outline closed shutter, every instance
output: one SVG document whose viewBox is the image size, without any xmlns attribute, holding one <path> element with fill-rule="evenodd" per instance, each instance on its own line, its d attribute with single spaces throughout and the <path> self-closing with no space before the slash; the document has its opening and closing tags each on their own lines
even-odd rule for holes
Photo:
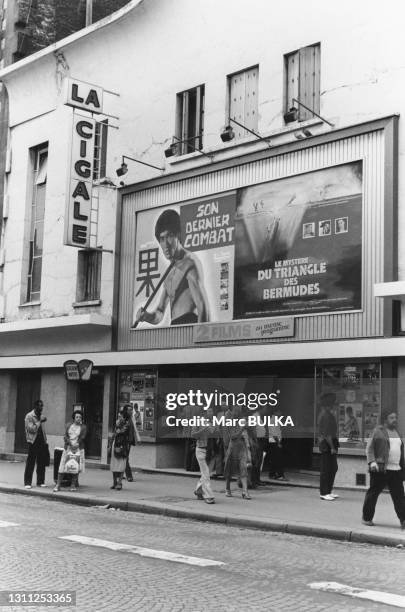
<svg viewBox="0 0 405 612">
<path fill-rule="evenodd" d="M 314 45 L 303 48 L 299 50 L 299 95 L 298 99 L 304 104 L 315 111 L 319 113 L 320 105 L 319 97 L 320 97 L 320 45 Z M 313 114 L 301 106 L 299 109 L 299 120 L 304 121 L 312 118 Z"/>
<path fill-rule="evenodd" d="M 186 154 L 188 151 L 188 146 L 187 140 L 189 137 L 188 129 L 189 113 L 189 92 L 187 91 L 182 93 L 182 118 L 181 120 L 182 130 L 180 138 L 182 142 L 180 146 L 181 150 L 181 154 Z"/>
<path fill-rule="evenodd" d="M 257 66 L 245 72 L 245 111 L 243 124 L 250 129 L 257 130 L 258 122 L 258 74 L 259 70 Z"/>
<path fill-rule="evenodd" d="M 286 69 L 286 97 L 285 112 L 288 112 L 291 107 L 297 107 L 297 104 L 293 102 L 293 99 L 299 98 L 299 52 L 289 54 L 285 59 L 286 63 L 285 67 Z"/>
<path fill-rule="evenodd" d="M 258 78 L 259 68 L 257 66 L 248 70 L 232 75 L 228 77 L 229 87 L 229 116 L 249 128 L 255 130 L 257 129 L 258 121 Z M 233 123 L 232 127 L 234 131 L 236 139 L 243 138 L 249 135 L 247 131 Z"/>
<path fill-rule="evenodd" d="M 244 124 L 244 107 L 245 85 L 244 73 L 238 73 L 230 77 L 230 106 L 229 113 L 231 118 L 243 124 Z M 235 134 L 235 138 L 238 139 L 242 138 L 248 134 L 244 129 L 233 123 L 232 127 Z"/>
</svg>

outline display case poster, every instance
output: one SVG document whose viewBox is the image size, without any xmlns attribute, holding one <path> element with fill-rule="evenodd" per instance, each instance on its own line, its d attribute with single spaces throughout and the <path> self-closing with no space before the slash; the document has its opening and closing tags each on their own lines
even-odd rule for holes
<svg viewBox="0 0 405 612">
<path fill-rule="evenodd" d="M 135 271 L 135 291 L 133 309 L 133 321 L 138 329 L 204 322 L 227 322 L 233 319 L 234 222 L 236 203 L 236 192 L 230 194 L 178 205 L 173 205 L 141 211 L 137 215 Z M 146 315 L 139 321 L 137 316 L 141 308 L 146 310 Z"/>
<path fill-rule="evenodd" d="M 133 408 L 133 416 L 138 432 L 144 436 L 154 436 L 156 431 L 155 422 L 156 380 L 156 374 L 132 370 L 120 371 L 119 379 L 118 398 L 118 409 L 125 404 L 130 404 Z"/>
<path fill-rule="evenodd" d="M 240 191 L 235 221 L 235 260 L 234 315 L 236 319 L 359 309 L 362 304 L 361 288 L 362 276 L 362 161 L 346 164 L 248 187 Z"/>
</svg>

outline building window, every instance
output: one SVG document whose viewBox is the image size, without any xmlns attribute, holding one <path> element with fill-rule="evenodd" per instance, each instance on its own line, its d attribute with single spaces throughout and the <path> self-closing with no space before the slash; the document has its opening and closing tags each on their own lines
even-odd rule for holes
<svg viewBox="0 0 405 612">
<path fill-rule="evenodd" d="M 177 94 L 176 132 L 176 138 L 180 141 L 176 148 L 178 155 L 183 155 L 202 148 L 203 144 L 204 114 L 204 104 L 205 88 L 203 84 L 199 86 Z"/>
<path fill-rule="evenodd" d="M 255 67 L 227 76 L 228 114 L 227 119 L 232 118 L 247 127 L 253 130 L 257 130 L 258 126 L 258 85 L 259 67 Z M 230 123 L 236 139 L 244 138 L 250 134 L 236 124 Z"/>
<path fill-rule="evenodd" d="M 84 250 L 78 252 L 77 294 L 76 297 L 77 302 L 83 302 L 100 300 L 101 275 L 102 259 L 102 252 L 97 250 Z"/>
<path fill-rule="evenodd" d="M 315 432 L 317 432 L 317 425 L 324 404 L 329 403 L 330 409 L 336 420 L 337 426 L 337 434 L 341 446 L 348 448 L 362 448 L 375 427 L 380 423 L 381 411 L 381 367 L 379 362 L 373 363 L 347 364 L 348 365 L 336 364 L 317 367 L 316 385 L 317 407 L 316 413 Z M 325 402 L 325 398 L 330 401 Z"/>
<path fill-rule="evenodd" d="M 96 123 L 95 134 L 94 156 L 93 175 L 93 180 L 99 180 L 106 177 L 107 142 L 108 132 L 108 120 L 104 120 Z"/>
<path fill-rule="evenodd" d="M 297 108 L 297 114 L 296 119 L 299 121 L 305 121 L 312 118 L 314 115 L 303 107 L 294 102 L 293 99 L 297 99 L 311 109 L 318 113 L 320 112 L 320 44 L 317 44 L 305 47 L 284 56 L 285 70 L 285 105 L 284 112 L 286 113 L 293 107 Z"/>
<path fill-rule="evenodd" d="M 27 291 L 26 302 L 38 301 L 40 297 L 43 245 L 43 237 L 47 172 L 48 150 L 43 147 L 34 151 L 34 175 L 32 195 L 31 212 L 29 244 L 29 259 L 27 283 Z"/>
</svg>

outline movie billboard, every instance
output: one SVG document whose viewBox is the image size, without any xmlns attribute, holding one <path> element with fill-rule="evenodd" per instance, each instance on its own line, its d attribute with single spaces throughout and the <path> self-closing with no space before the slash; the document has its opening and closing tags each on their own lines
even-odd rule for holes
<svg viewBox="0 0 405 612">
<path fill-rule="evenodd" d="M 236 199 L 236 191 L 224 195 L 178 205 L 173 205 L 137 212 L 134 309 L 133 316 L 133 328 L 141 329 L 207 322 L 227 322 L 233 320 L 233 289 L 235 248 L 234 244 Z"/>
<path fill-rule="evenodd" d="M 361 309 L 362 259 L 362 162 L 359 161 L 243 188 L 240 192 L 235 219 L 235 268 L 234 291 L 234 319 L 241 319 Z"/>
</svg>

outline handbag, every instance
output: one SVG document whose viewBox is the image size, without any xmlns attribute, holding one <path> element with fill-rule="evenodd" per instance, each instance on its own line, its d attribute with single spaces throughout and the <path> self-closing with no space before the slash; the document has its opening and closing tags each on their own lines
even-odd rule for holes
<svg viewBox="0 0 405 612">
<path fill-rule="evenodd" d="M 65 473 L 72 474 L 78 474 L 79 470 L 79 465 L 76 459 L 72 458 L 70 458 L 65 464 Z"/>
<path fill-rule="evenodd" d="M 49 467 L 50 465 L 50 454 L 49 447 L 48 443 L 45 443 L 44 452 L 44 463 L 45 467 Z"/>
<path fill-rule="evenodd" d="M 124 458 L 126 455 L 126 450 L 124 446 L 122 445 L 118 445 L 114 446 L 114 456 L 119 459 L 122 458 Z"/>
</svg>

